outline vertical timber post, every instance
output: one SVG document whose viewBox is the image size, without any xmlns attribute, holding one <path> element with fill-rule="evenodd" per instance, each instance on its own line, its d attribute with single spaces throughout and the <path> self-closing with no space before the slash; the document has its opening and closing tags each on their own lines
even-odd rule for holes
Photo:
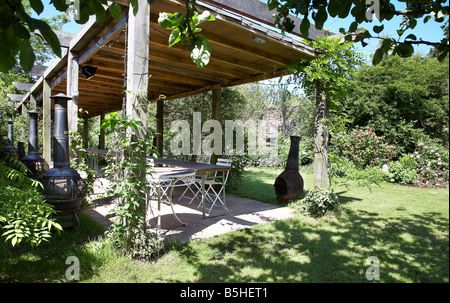
<svg viewBox="0 0 450 303">
<path fill-rule="evenodd" d="M 163 158 L 163 142 L 164 134 L 163 136 L 164 126 L 164 101 L 158 101 L 157 104 L 157 116 L 156 114 L 157 121 L 156 148 L 159 156 Z"/>
<path fill-rule="evenodd" d="M 77 131 L 78 129 L 78 89 L 79 77 L 78 79 L 79 73 L 79 64 L 78 62 L 79 58 L 78 54 L 70 51 L 68 54 L 67 76 L 67 80 L 66 95 L 72 98 L 68 103 L 68 131 Z"/>
<path fill-rule="evenodd" d="M 30 95 L 30 103 L 29 107 L 31 111 L 32 110 L 36 109 L 36 101 L 35 97 L 31 94 Z"/>
<path fill-rule="evenodd" d="M 79 80 L 78 75 L 79 77 L 79 54 L 69 51 L 68 55 L 67 68 L 67 78 L 66 95 L 72 98 L 72 99 L 68 101 L 67 107 L 68 117 L 68 131 L 78 131 L 78 98 L 79 90 L 78 86 Z M 69 150 L 70 158 L 76 157 L 73 150 Z"/>
<path fill-rule="evenodd" d="M 50 98 L 51 94 L 51 90 L 49 82 L 45 79 L 43 79 L 43 157 L 45 161 L 49 164 L 49 167 L 52 167 L 51 163 L 51 106 L 51 102 L 52 102 Z"/>
<path fill-rule="evenodd" d="M 327 128 L 329 115 L 328 110 L 328 105 L 327 103 L 328 95 L 324 87 L 322 82 L 318 81 L 316 83 L 316 108 L 317 112 L 315 122 L 315 150 L 314 173 L 314 186 L 320 188 L 326 189 L 327 177 L 328 155 L 328 141 L 329 141 Z"/>
<path fill-rule="evenodd" d="M 105 117 L 105 115 L 103 114 L 101 115 L 100 116 L 100 127 L 99 142 L 98 149 L 103 150 L 105 149 L 105 129 L 101 128 L 102 125 L 104 121 Z"/>
<path fill-rule="evenodd" d="M 211 119 L 214 120 L 218 121 L 222 124 L 222 111 L 221 113 L 222 105 L 222 89 L 220 88 L 218 89 L 213 89 L 212 92 L 212 112 Z M 218 157 L 219 159 L 219 155 L 215 154 L 211 155 L 211 163 L 216 164 Z M 213 143 L 216 144 L 216 143 L 217 142 Z"/>
<path fill-rule="evenodd" d="M 144 138 L 147 130 L 147 107 L 149 56 L 150 24 L 150 4 L 148 0 L 138 0 L 138 11 L 134 14 L 132 5 L 129 6 L 128 21 L 127 44 L 128 48 L 127 53 L 127 66 L 126 81 L 127 85 L 126 102 L 126 108 L 125 113 L 127 117 L 139 118 L 141 122 L 141 127 L 137 132 L 130 129 L 128 132 L 129 139 L 133 141 L 139 138 Z M 146 173 L 145 169 L 136 169 L 132 172 L 138 180 L 146 180 Z M 145 161 L 147 155 L 143 153 L 133 155 L 137 161 Z M 139 209 L 143 213 L 145 218 L 145 197 L 142 196 Z M 134 191 L 141 191 L 141 188 L 135 188 Z"/>
</svg>

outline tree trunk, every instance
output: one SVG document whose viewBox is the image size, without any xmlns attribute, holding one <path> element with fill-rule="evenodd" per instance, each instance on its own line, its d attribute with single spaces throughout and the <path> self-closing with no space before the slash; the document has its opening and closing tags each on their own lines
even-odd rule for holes
<svg viewBox="0 0 450 303">
<path fill-rule="evenodd" d="M 314 186 L 320 188 L 326 189 L 327 180 L 327 176 L 328 156 L 327 154 L 329 138 L 327 129 L 328 123 L 329 114 L 328 107 L 328 95 L 324 87 L 322 82 L 318 81 L 316 83 L 316 110 L 317 110 L 315 122 L 315 151 L 314 174 Z"/>
</svg>

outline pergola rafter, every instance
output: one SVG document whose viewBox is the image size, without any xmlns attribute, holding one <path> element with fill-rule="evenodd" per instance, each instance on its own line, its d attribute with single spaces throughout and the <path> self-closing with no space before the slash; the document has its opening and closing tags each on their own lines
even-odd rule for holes
<svg viewBox="0 0 450 303">
<path fill-rule="evenodd" d="M 177 99 L 212 90 L 216 91 L 222 88 L 278 77 L 287 73 L 286 67 L 293 61 L 303 58 L 313 58 L 318 54 L 303 41 L 287 37 L 263 24 L 269 24 L 267 5 L 255 0 L 246 0 L 196 1 L 196 7 L 200 12 L 208 9 L 215 17 L 217 21 L 201 24 L 202 32 L 209 40 L 212 52 L 209 64 L 203 69 L 198 68 L 190 58 L 190 53 L 186 46 L 179 44 L 172 47 L 168 46 L 169 31 L 161 28 L 157 22 L 160 12 L 185 12 L 185 0 L 160 0 L 148 5 L 147 16 L 139 12 L 141 19 L 135 18 L 127 0 L 113 0 L 122 6 L 122 19 L 117 21 L 108 14 L 101 22 L 96 22 L 94 16 L 74 35 L 65 43 L 69 47 L 63 50 L 62 57 L 55 60 L 43 73 L 39 80 L 31 86 L 16 107 L 18 109 L 33 100 L 44 107 L 44 157 L 49 160 L 48 148 L 50 132 L 48 128 L 50 124 L 52 103 L 48 96 L 61 92 L 75 98 L 70 111 L 76 121 L 78 114 L 84 118 L 93 117 L 122 109 L 124 97 L 124 81 L 128 83 L 127 91 L 138 88 L 147 90 L 147 98 L 152 102 Z M 87 79 L 80 75 L 79 69 L 86 65 L 94 66 L 98 68 L 93 78 Z M 311 26 L 311 37 L 327 36 L 332 33 L 317 30 Z M 130 79 L 130 71 L 139 70 L 142 80 Z M 142 53 L 142 46 L 147 49 L 146 54 L 135 55 L 133 49 Z M 128 107 L 133 105 L 128 91 Z M 77 108 L 82 108 L 88 112 L 79 114 Z M 145 73 L 145 89 L 139 81 L 143 82 Z M 142 0 L 145 8 L 148 0 Z M 141 66 L 148 66 L 144 72 Z M 73 127 L 74 123 L 70 123 L 68 127 Z M 131 115 L 134 111 L 128 108 Z"/>
</svg>

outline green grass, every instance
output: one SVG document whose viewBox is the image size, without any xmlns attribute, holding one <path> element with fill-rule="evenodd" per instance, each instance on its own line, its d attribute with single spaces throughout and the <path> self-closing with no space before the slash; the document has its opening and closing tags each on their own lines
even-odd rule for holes
<svg viewBox="0 0 450 303">
<path fill-rule="evenodd" d="M 186 244 L 170 243 L 161 259 L 151 262 L 137 262 L 126 256 L 120 255 L 104 240 L 95 238 L 101 233 L 101 229 L 87 218 L 82 216 L 82 230 L 65 232 L 41 248 L 33 250 L 19 250 L 10 258 L 0 260 L 0 281 L 41 282 L 65 282 L 65 259 L 72 255 L 79 257 L 81 264 L 81 282 L 366 282 L 365 271 L 370 265 L 365 263 L 368 257 L 375 256 L 380 260 L 380 282 L 449 282 L 449 190 L 415 188 L 383 183 L 379 186 L 374 186 L 371 191 L 366 188 L 353 186 L 336 190 L 343 206 L 340 217 L 328 217 L 321 219 L 314 219 L 299 215 L 291 219 L 258 226 L 203 240 L 196 240 Z M 236 190 L 233 194 L 242 194 L 268 202 L 273 202 L 273 181 L 281 171 L 251 168 L 245 173 L 241 191 Z M 302 172 L 305 182 L 305 191 L 312 188 L 312 173 Z"/>
</svg>

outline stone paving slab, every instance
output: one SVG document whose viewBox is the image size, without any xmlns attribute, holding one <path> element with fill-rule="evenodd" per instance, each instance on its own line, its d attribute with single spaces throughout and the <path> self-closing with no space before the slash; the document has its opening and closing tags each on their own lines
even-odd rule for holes
<svg viewBox="0 0 450 303">
<path fill-rule="evenodd" d="M 178 217 L 188 225 L 184 226 L 174 217 L 169 203 L 161 203 L 161 231 L 166 237 L 166 239 L 176 239 L 182 242 L 186 242 L 190 240 L 207 238 L 233 231 L 251 227 L 257 225 L 279 220 L 287 219 L 293 217 L 296 212 L 292 209 L 236 196 L 229 194 L 226 195 L 226 203 L 228 210 L 226 214 L 222 205 L 216 205 L 207 216 L 204 220 L 202 216 L 202 208 L 198 206 L 200 199 L 196 199 L 189 206 L 188 199 L 184 198 L 178 201 L 183 188 L 177 188 L 174 192 L 174 209 Z M 106 203 L 104 202 L 90 207 L 82 212 L 87 214 L 102 224 L 105 228 L 109 227 L 110 221 L 113 217 L 110 212 L 114 207 L 114 202 Z M 157 205 L 155 201 L 151 206 L 153 213 L 149 211 L 147 216 L 151 218 L 148 222 L 150 228 L 155 228 L 157 220 L 153 215 L 157 215 Z"/>
</svg>

